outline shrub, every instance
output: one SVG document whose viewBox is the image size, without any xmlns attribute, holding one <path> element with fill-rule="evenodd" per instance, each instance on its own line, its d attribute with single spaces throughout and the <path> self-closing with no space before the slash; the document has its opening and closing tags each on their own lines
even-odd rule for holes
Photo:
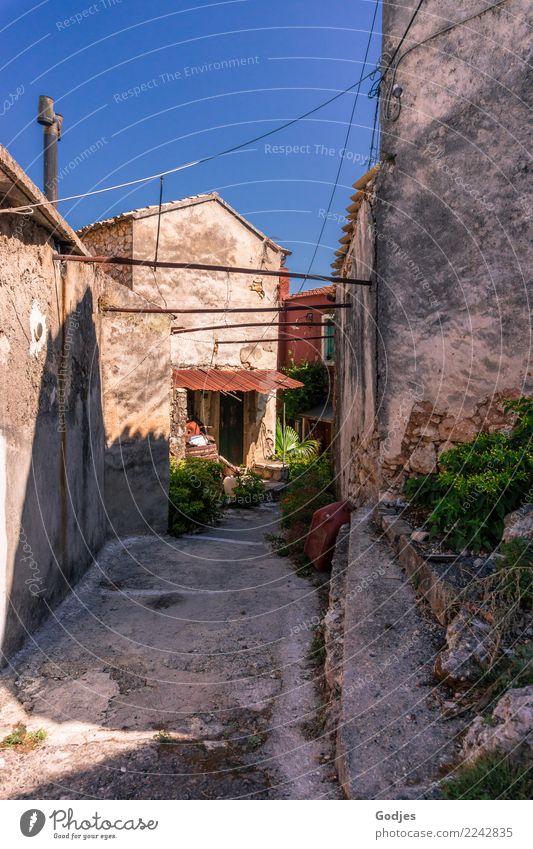
<svg viewBox="0 0 533 849">
<path fill-rule="evenodd" d="M 494 705 L 505 692 L 511 688 L 522 688 L 533 684 L 533 643 L 529 640 L 528 642 L 513 646 L 512 651 L 501 655 L 496 661 L 486 672 L 483 677 L 483 690 L 480 696 L 486 705 Z"/>
<path fill-rule="evenodd" d="M 516 425 L 511 433 L 478 434 L 472 443 L 457 446 L 442 454 L 439 473 L 409 480 L 406 485 L 407 497 L 432 509 L 427 521 L 431 537 L 445 533 L 448 545 L 457 548 L 467 547 L 477 551 L 492 548 L 502 537 L 504 516 L 519 507 L 533 486 L 533 400 L 523 398 L 515 401 L 505 401 L 502 406 L 516 414 Z"/>
<path fill-rule="evenodd" d="M 305 569 L 308 562 L 304 552 L 305 539 L 310 526 L 313 514 L 316 510 L 334 501 L 334 494 L 329 457 L 325 453 L 319 457 L 289 461 L 289 482 L 280 502 L 282 516 L 281 525 L 289 556 L 298 567 Z"/>
<path fill-rule="evenodd" d="M 472 765 L 465 765 L 459 768 L 453 778 L 445 782 L 442 789 L 444 798 L 456 800 L 463 799 L 482 800 L 505 799 L 513 800 L 530 799 L 533 792 L 533 778 L 531 770 L 526 767 L 511 763 L 508 758 L 500 754 L 491 754 L 480 758 Z"/>
<path fill-rule="evenodd" d="M 14 725 L 11 732 L 0 742 L 0 749 L 19 746 L 25 750 L 34 748 L 41 744 L 47 737 L 47 732 L 42 729 L 30 732 L 27 728 L 25 724 L 19 722 Z"/>
<path fill-rule="evenodd" d="M 220 514 L 224 503 L 222 486 L 223 474 L 222 465 L 216 461 L 194 458 L 189 458 L 179 461 L 171 461 L 169 493 L 169 532 L 176 536 L 191 531 L 198 530 L 205 525 L 214 523 Z"/>
<path fill-rule="evenodd" d="M 320 362 L 312 362 L 306 361 L 296 365 L 296 364 L 283 368 L 283 373 L 290 377 L 302 382 L 304 386 L 298 389 L 278 392 L 278 401 L 285 403 L 286 419 L 293 422 L 299 414 L 325 401 L 329 393 L 329 374 L 327 368 Z"/>
<path fill-rule="evenodd" d="M 237 483 L 233 490 L 233 494 L 236 505 L 245 508 L 252 508 L 265 501 L 265 486 L 260 475 L 250 470 L 243 470 L 241 474 L 237 479 Z"/>
<path fill-rule="evenodd" d="M 496 608 L 513 611 L 514 617 L 522 610 L 532 611 L 533 605 L 533 544 L 527 539 L 515 539 L 500 546 L 499 553 L 502 557 L 498 559 L 495 572 L 485 580 L 487 594 Z"/>
</svg>

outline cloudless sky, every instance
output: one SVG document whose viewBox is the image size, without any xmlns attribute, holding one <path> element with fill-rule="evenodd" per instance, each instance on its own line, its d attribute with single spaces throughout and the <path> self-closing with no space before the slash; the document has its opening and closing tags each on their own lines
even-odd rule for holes
<svg viewBox="0 0 533 849">
<path fill-rule="evenodd" d="M 363 72 L 363 61 L 376 0 L 230 0 L 214 3 L 179 0 L 3 0 L 0 5 L 1 61 L 0 140 L 39 187 L 42 183 L 42 129 L 36 122 L 38 94 L 49 94 L 64 117 L 63 136 L 59 149 L 60 198 L 156 173 L 236 145 L 306 111 L 357 81 Z M 166 177 L 163 196 L 166 201 L 215 190 L 266 234 L 294 252 L 288 264 L 293 271 L 308 271 L 335 179 L 354 98 L 349 93 L 311 117 L 241 151 Z M 366 97 L 372 81 L 363 82 L 339 183 L 313 267 L 318 273 L 329 273 L 354 181 L 367 170 L 375 101 Z M 159 184 L 155 182 L 61 204 L 60 210 L 74 228 L 130 209 L 158 202 Z M 381 13 L 379 9 L 365 73 L 376 65 L 381 47 Z M 82 165 L 73 163 L 85 151 Z"/>
</svg>

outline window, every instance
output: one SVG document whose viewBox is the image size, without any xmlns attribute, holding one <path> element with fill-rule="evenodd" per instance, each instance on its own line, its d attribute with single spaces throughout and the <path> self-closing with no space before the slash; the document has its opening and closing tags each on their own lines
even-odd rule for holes
<svg viewBox="0 0 533 849">
<path fill-rule="evenodd" d="M 323 353 L 323 358 L 325 362 L 331 362 L 334 358 L 334 322 L 332 316 L 324 316 L 324 319 L 327 324 L 324 328 Z"/>
</svg>

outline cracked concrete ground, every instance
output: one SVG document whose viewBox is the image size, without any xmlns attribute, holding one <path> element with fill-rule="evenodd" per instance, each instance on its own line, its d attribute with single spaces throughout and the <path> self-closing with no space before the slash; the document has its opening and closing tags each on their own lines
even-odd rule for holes
<svg viewBox="0 0 533 849">
<path fill-rule="evenodd" d="M 138 537 L 109 543 L 74 592 L 35 634 L 0 677 L 1 739 L 20 721 L 31 731 L 43 728 L 48 733 L 44 743 L 29 752 L 6 747 L 0 751 L 1 798 L 168 798 L 284 798 L 311 799 L 339 797 L 328 738 L 308 739 L 304 730 L 317 715 L 316 669 L 306 659 L 319 612 L 319 583 L 295 576 L 289 561 L 273 554 L 265 537 L 277 531 L 278 513 L 276 505 L 264 505 L 257 510 L 229 510 L 221 525 L 201 534 L 179 538 Z"/>
</svg>

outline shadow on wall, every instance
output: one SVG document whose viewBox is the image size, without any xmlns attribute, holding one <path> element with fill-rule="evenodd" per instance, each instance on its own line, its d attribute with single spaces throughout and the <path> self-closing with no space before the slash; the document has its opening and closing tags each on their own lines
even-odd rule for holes
<svg viewBox="0 0 533 849">
<path fill-rule="evenodd" d="M 161 509 L 162 499 L 168 501 L 168 473 L 163 479 L 162 470 L 168 470 L 169 456 L 169 443 L 166 437 L 152 433 L 142 436 L 137 432 L 126 427 L 119 437 L 106 448 L 104 457 L 105 477 L 105 499 L 107 519 L 107 535 L 116 537 L 143 534 L 157 534 L 166 533 L 168 525 L 167 520 L 168 511 Z"/>
<path fill-rule="evenodd" d="M 93 295 L 88 289 L 75 309 L 63 316 L 57 336 L 48 336 L 39 392 L 34 406 L 28 398 L 26 415 L 35 417 L 33 429 L 10 434 L 7 457 L 8 499 L 9 524 L 5 614 L 1 652 L 6 656 L 11 655 L 79 578 L 103 542 L 104 534 L 103 508 L 101 498 L 103 479 L 103 423 L 98 346 L 93 318 Z"/>
<path fill-rule="evenodd" d="M 88 288 L 82 299 L 62 319 L 59 332 L 48 337 L 38 397 L 22 400 L 24 416 L 34 419 L 33 428 L 7 427 L 6 476 L 7 555 L 2 618 L 0 666 L 13 654 L 80 578 L 93 561 L 107 536 L 164 532 L 161 494 L 167 500 L 166 482 L 157 473 L 168 464 L 168 444 L 166 439 L 148 434 L 141 438 L 127 430 L 106 448 L 99 349 L 93 315 L 93 294 Z"/>
</svg>

